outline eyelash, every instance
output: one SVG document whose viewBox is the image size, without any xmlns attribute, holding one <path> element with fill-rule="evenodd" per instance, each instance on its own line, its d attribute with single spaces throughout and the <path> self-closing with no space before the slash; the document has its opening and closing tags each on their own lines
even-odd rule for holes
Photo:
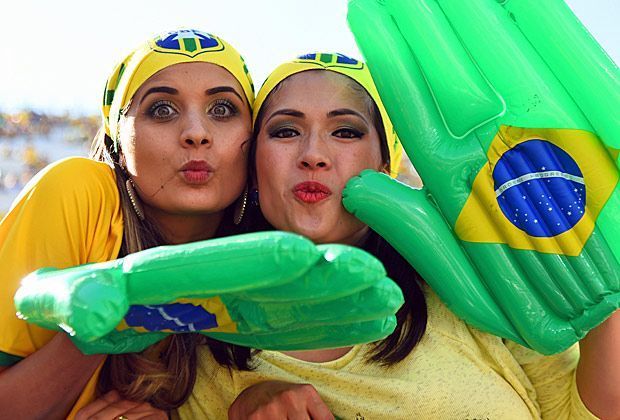
<svg viewBox="0 0 620 420">
<path fill-rule="evenodd" d="M 156 114 L 158 110 L 165 106 L 166 106 L 172 109 L 175 113 L 178 112 L 173 103 L 169 101 L 165 100 L 155 102 L 148 110 L 148 113 L 152 118 L 160 120 L 164 120 L 169 119 L 172 115 L 172 114 L 163 117 Z"/>
<path fill-rule="evenodd" d="M 273 138 L 290 138 L 294 136 L 295 135 L 299 135 L 298 131 L 291 127 L 279 127 L 269 132 L 269 136 Z M 291 132 L 295 134 L 286 136 L 282 134 L 286 132 Z"/>
<path fill-rule="evenodd" d="M 228 100 L 224 99 L 216 99 L 210 107 L 209 111 L 215 118 L 220 119 L 226 119 L 234 116 L 238 114 L 238 109 L 233 103 Z M 225 106 L 231 114 L 225 116 L 214 114 L 213 111 L 217 106 Z"/>
<path fill-rule="evenodd" d="M 350 128 L 340 128 L 331 133 L 332 135 L 339 138 L 348 139 L 360 139 L 366 134 L 358 129 Z M 290 138 L 299 135 L 299 131 L 291 127 L 279 127 L 269 132 L 269 136 L 273 138 Z M 284 135 L 285 132 L 293 133 L 293 135 Z M 342 136 L 345 132 L 349 136 Z"/>
<path fill-rule="evenodd" d="M 208 111 L 212 116 L 218 119 L 225 120 L 238 114 L 238 108 L 231 102 L 225 99 L 216 99 L 211 105 Z M 171 101 L 165 100 L 160 100 L 150 106 L 147 112 L 150 117 L 159 120 L 166 120 L 172 117 L 174 113 L 179 112 Z M 225 106 L 230 114 L 226 115 L 219 115 L 212 112 L 217 106 Z M 160 116 L 156 113 L 164 107 L 169 107 L 172 111 L 168 116 Z"/>
<path fill-rule="evenodd" d="M 342 128 L 338 129 L 331 134 L 341 138 L 350 139 L 356 138 L 361 139 L 365 134 L 365 133 L 361 131 L 354 128 L 349 127 L 345 128 Z M 346 133 L 350 135 L 351 136 L 346 137 L 338 136 L 337 135 L 338 133 L 343 134 L 341 133 Z"/>
</svg>

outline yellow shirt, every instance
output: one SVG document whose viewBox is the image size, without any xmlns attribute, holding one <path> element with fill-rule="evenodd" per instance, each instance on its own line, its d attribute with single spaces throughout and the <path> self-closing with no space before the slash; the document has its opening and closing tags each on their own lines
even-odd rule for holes
<svg viewBox="0 0 620 420">
<path fill-rule="evenodd" d="M 276 380 L 312 384 L 335 416 L 342 419 L 485 419 L 596 419 L 584 406 L 577 392 L 574 376 L 578 355 L 576 347 L 555 356 L 544 356 L 513 343 L 479 331 L 467 325 L 450 312 L 433 292 L 427 288 L 428 322 L 426 334 L 410 355 L 403 361 L 389 368 L 366 362 L 364 357 L 369 345 L 356 346 L 347 354 L 334 361 L 319 363 L 301 361 L 277 352 L 263 351 L 256 358 L 258 365 L 255 371 L 243 372 L 222 367 L 214 360 L 206 346 L 200 350 L 196 385 L 190 399 L 177 412 L 178 417 L 188 419 L 226 419 L 228 409 L 239 393 L 252 384 L 267 380 Z"/>
<path fill-rule="evenodd" d="M 122 240 L 123 222 L 118 192 L 113 171 L 108 165 L 84 158 L 69 158 L 52 164 L 37 174 L 18 196 L 12 207 L 0 224 L 0 316 L 0 352 L 13 356 L 26 357 L 44 346 L 57 333 L 25 322 L 16 318 L 13 297 L 23 277 L 34 270 L 44 267 L 64 268 L 87 263 L 111 260 L 118 256 Z M 76 408 L 92 398 L 97 377 L 95 373 L 77 404 Z"/>
</svg>

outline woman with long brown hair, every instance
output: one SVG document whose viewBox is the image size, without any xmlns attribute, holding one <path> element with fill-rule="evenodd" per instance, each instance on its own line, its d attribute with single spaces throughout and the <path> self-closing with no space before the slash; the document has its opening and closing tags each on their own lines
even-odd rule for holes
<svg viewBox="0 0 620 420">
<path fill-rule="evenodd" d="M 77 349 L 67 335 L 40 328 L 16 318 L 13 297 L 22 277 L 41 266 L 62 268 L 88 263 L 106 261 L 158 245 L 185 243 L 234 233 L 235 206 L 245 186 L 248 143 L 251 133 L 252 83 L 242 58 L 234 48 L 218 37 L 196 30 L 178 30 L 151 39 L 129 54 L 114 70 L 107 82 L 102 107 L 103 127 L 95 142 L 91 158 L 69 158 L 48 166 L 24 189 L 0 225 L 0 297 L 0 405 L 3 415 L 18 418 L 52 418 L 70 416 L 94 398 L 97 383 L 101 394 L 115 388 L 126 398 L 150 402 L 157 407 L 168 409 L 180 404 L 192 389 L 194 375 L 185 358 L 191 356 L 198 339 L 192 335 L 174 335 L 143 353 L 105 357 L 101 355 L 86 356 Z"/>
</svg>

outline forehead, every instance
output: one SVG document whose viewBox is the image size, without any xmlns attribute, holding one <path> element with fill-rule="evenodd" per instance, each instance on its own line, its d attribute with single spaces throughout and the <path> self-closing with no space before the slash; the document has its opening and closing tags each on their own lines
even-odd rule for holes
<svg viewBox="0 0 620 420">
<path fill-rule="evenodd" d="M 352 108 L 361 112 L 366 110 L 368 101 L 367 96 L 362 87 L 353 80 L 346 76 L 335 72 L 322 70 L 311 70 L 295 74 L 285 79 L 278 90 L 274 92 L 270 102 L 269 109 L 286 107 L 305 108 Z"/>
<path fill-rule="evenodd" d="M 227 85 L 241 89 L 240 85 L 233 75 L 229 71 L 222 67 L 215 64 L 203 62 L 197 62 L 193 63 L 178 63 L 167 67 L 159 71 L 145 81 L 138 91 L 143 90 L 153 85 L 166 84 L 172 85 L 186 83 L 193 83 L 197 82 L 208 85 Z"/>
</svg>

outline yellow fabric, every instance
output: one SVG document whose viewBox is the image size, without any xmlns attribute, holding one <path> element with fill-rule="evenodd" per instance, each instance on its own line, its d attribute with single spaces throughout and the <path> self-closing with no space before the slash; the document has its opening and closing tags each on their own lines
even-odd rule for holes
<svg viewBox="0 0 620 420">
<path fill-rule="evenodd" d="M 455 232 L 462 240 L 474 242 L 495 243 L 505 243 L 513 248 L 573 256 L 579 255 L 592 232 L 598 215 L 611 195 L 619 180 L 619 172 L 605 147 L 594 134 L 583 130 L 561 129 L 538 129 L 502 126 L 490 146 L 487 154 L 489 161 L 476 176 L 472 187 L 472 191 L 456 221 Z M 514 225 L 502 212 L 499 206 L 492 174 L 500 158 L 517 145 L 533 139 L 541 139 L 558 146 L 572 157 L 577 163 L 582 173 L 588 201 L 584 209 L 585 214 L 572 228 L 560 234 L 547 237 L 535 237 Z"/>
<path fill-rule="evenodd" d="M 354 80 L 364 88 L 375 102 L 380 112 L 386 136 L 390 158 L 390 176 L 397 177 L 403 152 L 402 146 L 380 97 L 371 75 L 365 63 L 340 54 L 318 53 L 313 53 L 301 56 L 294 60 L 280 65 L 268 76 L 257 94 L 254 105 L 253 120 L 254 123 L 261 108 L 269 94 L 281 81 L 294 74 L 310 70 L 327 70 L 342 74 Z"/>
<path fill-rule="evenodd" d="M 193 393 L 187 402 L 177 413 L 180 419 L 226 419 L 228 408 L 240 392 L 251 385 L 266 380 L 281 380 L 299 383 L 312 383 L 337 419 L 485 419 L 520 420 L 532 418 L 561 419 L 595 419 L 584 406 L 576 391 L 574 373 L 578 357 L 578 349 L 574 347 L 563 353 L 552 356 L 543 356 L 523 347 L 469 327 L 450 312 L 428 288 L 426 294 L 429 318 L 427 332 L 413 352 L 402 362 L 389 368 L 366 363 L 364 358 L 368 345 L 357 346 L 344 356 L 332 362 L 316 363 L 300 361 L 276 352 L 262 352 L 257 356 L 258 366 L 254 372 L 231 371 L 217 364 L 206 347 L 200 349 L 197 381 Z"/>
<path fill-rule="evenodd" d="M 112 169 L 105 164 L 82 158 L 69 158 L 50 165 L 38 174 L 24 189 L 0 224 L 0 311 L 0 352 L 23 357 L 27 357 L 45 345 L 57 333 L 25 322 L 16 318 L 13 297 L 23 276 L 39 268 L 52 266 L 58 268 L 64 268 L 86 263 L 107 261 L 117 257 L 121 246 L 123 225 L 119 196 Z M 94 377 L 80 400 L 86 402 L 94 395 Z"/>
<path fill-rule="evenodd" d="M 135 93 L 145 81 L 159 71 L 174 64 L 194 62 L 205 62 L 219 65 L 231 73 L 239 82 L 251 107 L 253 103 L 254 94 L 252 81 L 242 56 L 230 45 L 220 38 L 210 34 L 196 30 L 178 30 L 161 35 L 149 40 L 130 53 L 123 61 L 116 66 L 106 83 L 102 107 L 103 122 L 106 132 L 116 144 L 118 137 L 118 124 L 122 111 L 129 103 Z"/>
<path fill-rule="evenodd" d="M 96 390 L 97 385 L 99 378 L 99 376 L 105 362 L 105 358 L 95 371 L 82 391 L 81 395 L 78 398 L 71 411 L 67 416 L 66 420 L 73 420 L 77 414 L 79 410 L 95 400 Z"/>
</svg>

